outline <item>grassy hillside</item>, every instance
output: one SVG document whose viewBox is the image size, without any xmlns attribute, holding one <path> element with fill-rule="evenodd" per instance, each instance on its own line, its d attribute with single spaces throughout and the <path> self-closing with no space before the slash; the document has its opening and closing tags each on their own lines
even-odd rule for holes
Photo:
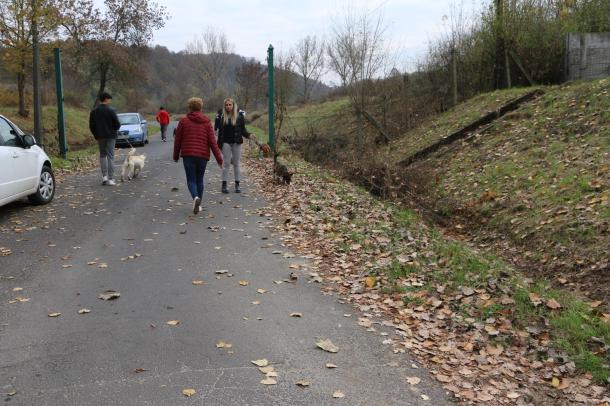
<svg viewBox="0 0 610 406">
<path fill-rule="evenodd" d="M 545 89 L 545 95 L 500 120 L 482 136 L 439 153 L 412 167 L 436 181 L 427 184 L 426 193 L 433 197 L 435 207 L 449 215 L 456 214 L 464 215 L 498 232 L 527 249 L 524 256 L 541 264 L 557 278 L 562 278 L 556 271 L 577 271 L 579 280 L 589 281 L 584 290 L 597 291 L 599 283 L 607 290 L 610 237 L 610 79 L 593 82 L 577 83 Z"/>
<path fill-rule="evenodd" d="M 356 127 L 345 100 L 301 107 L 288 111 L 291 117 L 286 121 L 285 134 L 313 135 L 319 151 L 313 158 L 306 143 L 300 143 L 301 150 L 307 158 L 319 163 L 341 150 L 352 148 L 353 152 L 340 156 L 334 166 L 356 181 L 364 184 L 376 182 L 379 189 L 392 190 L 387 196 L 410 197 L 415 190 L 418 200 L 460 226 L 461 231 L 483 240 L 496 242 L 498 250 L 541 275 L 548 275 L 594 296 L 605 297 L 610 277 L 607 272 L 610 261 L 610 120 L 610 79 L 543 88 L 544 95 L 499 119 L 484 133 L 467 142 L 458 142 L 407 168 L 397 165 L 402 159 L 452 133 L 480 116 L 534 89 L 511 89 L 477 96 L 407 132 L 387 146 L 373 147 L 369 141 L 365 146 L 366 160 L 358 150 L 358 138 L 372 140 L 374 130 Z M 332 146 L 322 144 L 330 138 Z"/>
</svg>

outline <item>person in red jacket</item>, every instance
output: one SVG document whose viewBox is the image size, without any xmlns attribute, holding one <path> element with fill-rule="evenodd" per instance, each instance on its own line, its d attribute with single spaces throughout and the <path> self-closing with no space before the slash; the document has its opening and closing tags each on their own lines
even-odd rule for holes
<svg viewBox="0 0 610 406">
<path fill-rule="evenodd" d="M 176 163 L 182 156 L 189 191 L 193 199 L 193 214 L 199 213 L 204 189 L 204 175 L 207 164 L 210 159 L 210 150 L 212 151 L 217 162 L 220 168 L 223 169 L 223 160 L 222 155 L 216 141 L 214 131 L 209 118 L 202 113 L 203 101 L 201 98 L 189 98 L 188 103 L 189 113 L 179 121 L 175 134 L 173 158 Z"/>
<path fill-rule="evenodd" d="M 166 134 L 167 128 L 170 122 L 170 117 L 167 111 L 165 110 L 163 106 L 161 106 L 156 116 L 156 121 L 160 124 L 161 132 L 161 138 L 163 142 L 166 142 Z"/>
</svg>

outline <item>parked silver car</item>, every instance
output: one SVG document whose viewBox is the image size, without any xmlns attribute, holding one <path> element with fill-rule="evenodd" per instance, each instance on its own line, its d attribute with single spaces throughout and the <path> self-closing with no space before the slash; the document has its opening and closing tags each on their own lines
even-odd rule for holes
<svg viewBox="0 0 610 406">
<path fill-rule="evenodd" d="M 146 121 L 140 113 L 121 113 L 117 115 L 121 126 L 118 132 L 116 143 L 118 146 L 131 144 L 132 145 L 139 145 L 143 146 L 148 143 L 148 130 L 147 119 Z"/>
</svg>

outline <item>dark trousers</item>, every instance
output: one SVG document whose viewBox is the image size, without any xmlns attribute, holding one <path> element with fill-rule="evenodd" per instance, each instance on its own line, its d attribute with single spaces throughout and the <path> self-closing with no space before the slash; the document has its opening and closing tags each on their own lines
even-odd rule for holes
<svg viewBox="0 0 610 406">
<path fill-rule="evenodd" d="M 193 199 L 196 197 L 202 198 L 204 190 L 204 176 L 208 160 L 198 157 L 186 156 L 182 157 L 187 181 L 187 185 Z"/>
<path fill-rule="evenodd" d="M 162 140 L 165 140 L 166 138 L 166 133 L 168 126 L 168 124 L 160 124 L 161 136 Z"/>
</svg>

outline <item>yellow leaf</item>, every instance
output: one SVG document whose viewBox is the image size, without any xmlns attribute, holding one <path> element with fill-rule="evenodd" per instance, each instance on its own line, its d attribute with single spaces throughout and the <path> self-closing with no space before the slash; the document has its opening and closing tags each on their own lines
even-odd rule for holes
<svg viewBox="0 0 610 406">
<path fill-rule="evenodd" d="M 551 383 L 553 387 L 558 388 L 561 384 L 561 382 L 559 378 L 555 377 L 553 377 Z"/>
<path fill-rule="evenodd" d="M 204 281 L 200 280 L 193 280 L 192 283 L 194 285 L 203 285 L 204 283 Z"/>
<path fill-rule="evenodd" d="M 175 326 L 179 324 L 180 324 L 180 320 L 171 320 L 166 323 L 171 326 Z"/>
<path fill-rule="evenodd" d="M 187 397 L 190 397 L 196 394 L 196 391 L 193 389 L 183 389 L 182 392 L 183 395 Z"/>
<path fill-rule="evenodd" d="M 58 312 L 52 312 L 54 313 L 50 313 L 49 312 L 48 317 L 58 317 L 62 314 Z"/>
<path fill-rule="evenodd" d="M 371 288 L 373 288 L 376 284 L 377 282 L 376 277 L 372 276 L 369 276 L 365 278 L 365 283 L 366 287 Z"/>
<path fill-rule="evenodd" d="M 338 390 L 333 393 L 333 398 L 344 398 L 345 396 L 345 395 L 342 391 Z"/>
<path fill-rule="evenodd" d="M 274 379 L 270 377 L 268 377 L 260 382 L 261 384 L 266 385 L 276 385 L 277 383 L 278 382 Z"/>
<path fill-rule="evenodd" d="M 242 281 L 239 281 L 239 285 L 244 286 L 245 286 L 249 285 L 249 281 L 244 280 L 240 280 Z"/>
<path fill-rule="evenodd" d="M 254 364 L 260 367 L 264 367 L 268 366 L 269 363 L 267 359 L 259 359 L 261 360 L 256 360 L 250 361 Z"/>
<path fill-rule="evenodd" d="M 258 288 L 260 289 L 257 289 L 257 291 L 259 294 L 263 294 L 267 292 L 267 290 L 262 288 Z"/>
</svg>

